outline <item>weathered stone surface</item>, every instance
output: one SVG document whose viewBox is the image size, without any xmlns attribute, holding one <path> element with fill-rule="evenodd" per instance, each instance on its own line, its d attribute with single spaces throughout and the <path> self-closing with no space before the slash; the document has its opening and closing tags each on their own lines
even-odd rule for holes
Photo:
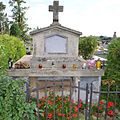
<svg viewBox="0 0 120 120">
<path fill-rule="evenodd" d="M 81 34 L 81 32 L 75 31 L 71 29 L 58 25 L 54 24 L 56 25 L 53 25 L 49 26 L 49 27 L 34 31 L 30 33 L 32 35 L 33 39 L 34 43 L 33 41 L 34 52 L 34 56 L 39 57 L 77 57 L 78 55 L 78 47 L 79 37 Z M 45 39 L 55 35 L 60 36 L 67 39 L 67 44 L 66 42 L 67 48 L 67 53 L 63 53 L 62 55 L 62 53 L 58 54 L 54 53 L 55 54 L 50 54 L 46 52 L 45 43 Z M 55 44 L 56 48 L 58 46 L 59 48 L 59 44 Z"/>
<path fill-rule="evenodd" d="M 53 1 L 53 7 L 51 4 L 49 7 L 49 11 L 52 11 L 53 13 L 53 22 L 59 22 L 59 18 L 58 14 L 59 12 L 63 12 L 63 6 L 59 6 L 59 1 Z"/>
<path fill-rule="evenodd" d="M 45 86 L 45 81 L 47 81 L 42 78 L 46 77 L 48 80 L 50 85 L 55 84 L 59 85 L 60 81 L 58 80 L 57 79 L 55 83 L 50 79 L 48 78 L 52 77 L 59 77 L 64 78 L 64 86 L 66 86 L 66 90 L 64 94 L 70 93 L 70 89 L 71 89 L 68 85 L 70 83 L 71 79 L 65 80 L 65 77 L 73 77 L 72 85 L 78 86 L 78 82 L 79 80 L 81 84 L 80 86 L 84 88 L 87 82 L 90 86 L 90 84 L 94 79 L 96 83 L 94 83 L 94 89 L 99 91 L 100 84 L 101 80 L 101 76 L 104 74 L 104 70 L 98 70 L 97 71 L 95 67 L 91 67 L 94 69 L 89 69 L 91 68 L 87 66 L 87 61 L 84 60 L 78 57 L 78 50 L 79 38 L 82 33 L 78 31 L 62 26 L 58 23 L 58 12 L 62 12 L 63 8 L 61 8 L 63 7 L 58 5 L 58 1 L 54 1 L 54 6 L 50 6 L 48 10 L 53 11 L 53 22 L 50 26 L 43 28 L 30 32 L 30 34 L 33 39 L 33 55 L 31 56 L 25 56 L 18 61 L 17 62 L 18 66 L 20 65 L 19 64 L 23 63 L 27 62 L 30 66 L 30 67 L 31 68 L 25 66 L 24 64 L 22 65 L 26 67 L 21 67 L 24 68 L 24 69 L 15 69 L 17 68 L 15 67 L 14 67 L 10 70 L 8 70 L 8 74 L 9 76 L 18 77 L 29 77 L 31 90 L 35 88 L 36 87 L 40 87 Z M 78 97 L 78 89 L 74 88 L 73 87 L 71 91 L 72 98 L 76 100 L 78 100 L 77 95 Z M 80 93 L 80 95 L 81 99 L 85 100 L 85 93 L 84 91 Z M 95 94 L 93 99 L 97 99 Z M 43 90 L 40 94 L 44 94 Z M 50 49 L 50 47 L 52 47 L 55 49 Z M 63 49 L 59 47 L 64 47 L 64 49 Z M 51 42 L 53 42 L 52 46 Z M 25 69 L 26 68 L 28 68 L 30 69 Z M 59 91 L 59 89 L 56 90 Z M 32 94 L 35 95 L 37 94 Z"/>
<path fill-rule="evenodd" d="M 12 70 L 8 70 L 9 77 L 10 76 L 34 76 L 38 77 L 42 76 L 40 77 L 47 76 L 45 77 L 54 76 L 102 76 L 104 73 L 104 71 L 102 70 L 97 71 L 99 70 L 81 70 L 77 71 L 67 70 L 50 69 L 41 69 L 43 70 L 37 69 L 14 69 Z"/>
</svg>

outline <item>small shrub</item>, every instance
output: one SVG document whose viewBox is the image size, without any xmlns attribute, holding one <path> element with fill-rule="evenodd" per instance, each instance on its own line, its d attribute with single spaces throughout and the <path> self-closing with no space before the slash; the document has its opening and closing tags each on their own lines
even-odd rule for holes
<svg viewBox="0 0 120 120">
<path fill-rule="evenodd" d="M 24 84 L 25 86 L 25 81 L 23 80 L 13 80 L 12 78 L 5 76 L 0 76 L 0 120 L 28 120 L 26 119 L 31 120 L 36 120 L 34 113 L 34 111 L 36 108 L 36 103 L 32 102 L 33 103 L 27 103 L 26 100 L 25 89 Z"/>
</svg>

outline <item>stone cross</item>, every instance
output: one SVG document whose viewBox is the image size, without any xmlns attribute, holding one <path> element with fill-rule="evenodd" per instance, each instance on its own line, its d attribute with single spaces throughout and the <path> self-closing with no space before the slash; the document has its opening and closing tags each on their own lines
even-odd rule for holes
<svg viewBox="0 0 120 120">
<path fill-rule="evenodd" d="M 59 22 L 58 14 L 59 12 L 63 12 L 63 6 L 59 6 L 59 1 L 54 1 L 53 3 L 53 7 L 52 5 L 49 5 L 49 11 L 52 11 L 53 13 L 53 22 Z"/>
</svg>

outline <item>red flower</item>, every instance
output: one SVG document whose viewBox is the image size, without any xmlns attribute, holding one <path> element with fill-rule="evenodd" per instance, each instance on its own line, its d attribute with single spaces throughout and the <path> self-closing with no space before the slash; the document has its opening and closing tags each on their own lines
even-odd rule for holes
<svg viewBox="0 0 120 120">
<path fill-rule="evenodd" d="M 75 107 L 74 111 L 75 109 L 75 112 L 78 112 L 78 107 Z"/>
<path fill-rule="evenodd" d="M 70 116 L 68 116 L 67 119 L 70 120 Z"/>
<path fill-rule="evenodd" d="M 110 107 L 114 106 L 114 103 L 112 102 L 108 102 L 108 106 Z"/>
<path fill-rule="evenodd" d="M 72 103 L 74 103 L 74 100 L 71 100 Z"/>
<path fill-rule="evenodd" d="M 100 104 L 104 104 L 105 103 L 101 100 L 100 99 Z"/>
<path fill-rule="evenodd" d="M 82 106 L 82 104 L 80 104 L 79 103 L 78 108 L 81 108 Z"/>
<path fill-rule="evenodd" d="M 53 117 L 52 113 L 49 113 L 47 117 L 47 118 L 51 119 Z"/>
<path fill-rule="evenodd" d="M 44 104 L 44 102 L 42 102 L 41 105 L 42 107 Z"/>
<path fill-rule="evenodd" d="M 48 101 L 47 100 L 48 104 L 53 105 L 53 102 L 49 100 Z"/>
<path fill-rule="evenodd" d="M 38 106 L 39 109 L 41 106 L 41 104 L 39 102 L 37 106 Z"/>
<path fill-rule="evenodd" d="M 107 108 L 108 108 L 112 107 L 108 105 Z"/>
<path fill-rule="evenodd" d="M 59 117 L 64 116 L 66 116 L 64 114 L 60 113 L 58 113 L 58 115 Z"/>
<path fill-rule="evenodd" d="M 40 98 L 40 101 L 44 100 L 42 99 L 44 98 Z"/>
<path fill-rule="evenodd" d="M 107 114 L 110 116 L 113 116 L 114 114 L 115 113 L 111 110 L 109 110 Z"/>
<path fill-rule="evenodd" d="M 62 100 L 62 98 L 60 97 L 58 97 L 58 100 Z"/>
<path fill-rule="evenodd" d="M 80 102 L 82 102 L 81 98 L 79 101 Z"/>
<path fill-rule="evenodd" d="M 102 110 L 102 106 L 99 106 L 99 110 Z"/>
<path fill-rule="evenodd" d="M 78 117 L 78 114 L 72 114 L 73 117 Z"/>
</svg>

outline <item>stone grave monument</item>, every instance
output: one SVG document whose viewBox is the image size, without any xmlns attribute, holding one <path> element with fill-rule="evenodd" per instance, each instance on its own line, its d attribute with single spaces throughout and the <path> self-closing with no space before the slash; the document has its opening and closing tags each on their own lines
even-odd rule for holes
<svg viewBox="0 0 120 120">
<path fill-rule="evenodd" d="M 67 94 L 68 91 L 69 93 L 69 82 L 72 77 L 72 84 L 78 86 L 78 81 L 80 81 L 80 87 L 85 88 L 87 83 L 90 85 L 92 82 L 95 90 L 99 91 L 99 89 L 101 82 L 101 75 L 102 77 L 104 71 L 102 70 L 97 70 L 95 67 L 91 69 L 87 66 L 87 61 L 78 56 L 78 47 L 80 35 L 82 35 L 82 33 L 78 31 L 62 26 L 59 22 L 59 17 L 58 13 L 63 11 L 63 6 L 59 6 L 59 1 L 53 1 L 53 5 L 54 6 L 50 5 L 48 10 L 53 12 L 53 22 L 50 26 L 35 30 L 31 32 L 30 33 L 30 34 L 33 39 L 33 55 L 26 55 L 24 56 L 14 64 L 13 68 L 9 70 L 8 71 L 9 76 L 18 77 L 24 77 L 30 81 L 30 89 L 34 89 L 36 86 L 36 80 L 37 82 L 37 86 L 41 87 L 45 86 L 45 82 L 47 79 L 48 83 L 47 84 L 49 85 L 55 83 L 53 84 L 59 85 L 62 78 L 64 85 Z M 73 99 L 77 100 L 78 98 L 77 97 L 78 91 L 77 89 L 73 89 L 72 91 L 72 95 Z M 81 89 L 80 98 L 80 99 L 85 100 L 85 91 Z M 93 95 L 93 99 L 97 100 L 98 95 Z"/>
</svg>

